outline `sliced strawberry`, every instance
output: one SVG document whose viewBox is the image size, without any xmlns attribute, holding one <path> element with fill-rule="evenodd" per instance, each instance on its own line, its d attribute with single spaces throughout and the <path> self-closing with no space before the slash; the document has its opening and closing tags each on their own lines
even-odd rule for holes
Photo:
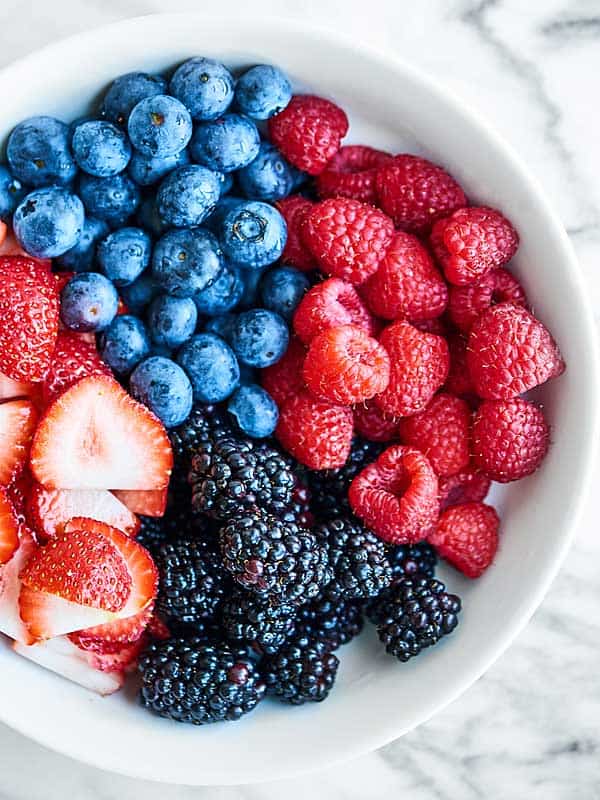
<svg viewBox="0 0 600 800">
<path fill-rule="evenodd" d="M 135 536 L 140 526 L 140 521 L 117 497 L 105 490 L 74 490 L 48 489 L 36 482 L 30 491 L 27 503 L 27 518 L 42 543 L 64 533 L 64 524 L 74 517 L 87 517 L 104 522 L 117 528 L 130 536 Z"/>
<path fill-rule="evenodd" d="M 16 381 L 0 373 L 0 401 L 16 399 L 17 398 L 29 398 L 35 390 L 36 384 L 26 382 Z"/>
<path fill-rule="evenodd" d="M 28 469 L 26 467 L 20 476 L 7 487 L 7 494 L 13 506 L 18 521 L 21 526 L 27 523 L 26 515 L 26 502 L 34 482 Z"/>
<path fill-rule="evenodd" d="M 60 293 L 75 274 L 74 272 L 68 271 L 53 273 L 56 282 L 57 290 Z"/>
<path fill-rule="evenodd" d="M 132 399 L 114 379 L 103 376 L 93 376 L 81 380 L 62 394 L 47 410 L 37 429 L 31 450 L 31 470 L 39 482 L 50 488 L 152 490 L 167 487 L 173 463 L 173 455 L 168 436 L 161 422 L 144 406 Z"/>
<path fill-rule="evenodd" d="M 0 566 L 11 560 L 19 545 L 18 527 L 19 528 L 17 517 L 13 506 L 5 489 L 0 486 Z"/>
<path fill-rule="evenodd" d="M 14 235 L 12 231 L 8 230 L 4 239 L 0 243 L 0 256 L 22 256 L 31 259 L 50 271 L 52 263 L 50 259 L 40 259 L 31 257 L 21 246 Z"/>
<path fill-rule="evenodd" d="M 43 398 L 45 406 L 52 402 L 67 389 L 82 378 L 94 375 L 101 375 L 112 376 L 112 372 L 99 356 L 95 346 L 82 339 L 78 335 L 71 332 L 61 331 L 58 335 L 48 374 L 43 384 Z"/>
<path fill-rule="evenodd" d="M 0 485 L 7 485 L 17 478 L 22 471 L 27 461 L 32 440 L 35 431 L 38 415 L 36 409 L 29 400 L 14 400 L 0 404 Z"/>
<path fill-rule="evenodd" d="M 171 636 L 171 632 L 166 623 L 154 612 L 149 622 L 147 629 L 147 634 L 151 639 L 160 640 L 168 640 Z"/>
<path fill-rule="evenodd" d="M 103 654 L 108 654 L 118 652 L 126 644 L 137 642 L 146 630 L 153 616 L 153 604 L 144 610 L 133 616 L 102 625 L 69 634 L 69 638 L 80 648 Z"/>
<path fill-rule="evenodd" d="M 117 671 L 122 674 L 126 674 L 131 672 L 136 668 L 138 659 L 142 651 L 147 646 L 147 640 L 144 635 L 134 642 L 123 644 L 113 652 L 98 652 L 81 650 L 87 653 L 90 664 L 96 669 L 104 673 L 113 673 Z"/>
<path fill-rule="evenodd" d="M 20 617 L 18 601 L 21 585 L 19 575 L 37 548 L 33 535 L 25 526 L 21 526 L 19 534 L 19 546 L 10 561 L 0 567 L 0 632 L 14 639 L 27 644 L 31 644 L 33 640 Z"/>
<path fill-rule="evenodd" d="M 168 487 L 158 490 L 134 491 L 116 490 L 112 493 L 133 513 L 151 517 L 162 517 L 166 511 L 166 507 L 168 494 Z"/>
<path fill-rule="evenodd" d="M 0 245 L 3 243 L 7 235 L 8 230 L 7 226 L 4 222 L 0 221 Z"/>
</svg>

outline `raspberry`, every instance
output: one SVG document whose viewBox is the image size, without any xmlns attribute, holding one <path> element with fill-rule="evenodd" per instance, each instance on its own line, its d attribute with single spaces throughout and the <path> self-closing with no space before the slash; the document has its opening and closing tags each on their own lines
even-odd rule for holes
<svg viewBox="0 0 600 800">
<path fill-rule="evenodd" d="M 348 132 L 348 120 L 343 110 L 328 100 L 311 95 L 294 95 L 285 109 L 268 121 L 268 129 L 271 140 L 289 162 L 299 169 L 314 175 L 321 173 L 340 147 L 341 140 Z"/>
<path fill-rule="evenodd" d="M 428 459 L 418 449 L 396 444 L 384 451 L 375 462 L 360 472 L 352 482 L 349 492 L 349 500 L 354 513 L 383 540 L 393 544 L 415 543 L 425 538 L 437 522 L 439 512 L 438 491 L 438 480 Z"/>
<path fill-rule="evenodd" d="M 392 440 L 398 436 L 398 420 L 388 416 L 372 401 L 366 401 L 353 407 L 354 421 L 355 432 L 367 440 L 374 442 L 387 442 Z"/>
<path fill-rule="evenodd" d="M 392 240 L 394 229 L 392 220 L 379 210 L 358 201 L 346 198 L 330 198 L 315 205 L 307 218 L 304 233 L 305 240 L 321 267 L 326 273 L 346 280 L 355 285 L 359 285 L 376 272 Z"/>
<path fill-rule="evenodd" d="M 477 283 L 465 286 L 450 286 L 448 309 L 451 320 L 462 331 L 468 333 L 472 325 L 481 314 L 490 307 L 505 302 L 510 302 L 523 307 L 527 306 L 527 301 L 524 290 L 514 276 L 505 269 L 499 268 L 488 273 Z"/>
<path fill-rule="evenodd" d="M 460 396 L 469 395 L 475 392 L 467 364 L 467 353 L 468 341 L 466 337 L 460 334 L 452 334 L 447 337 L 450 359 L 450 366 L 448 375 L 445 384 L 446 390 L 453 394 Z"/>
<path fill-rule="evenodd" d="M 466 469 L 451 476 L 439 478 L 439 495 L 441 512 L 450 506 L 470 502 L 483 501 L 487 495 L 491 482 L 487 475 L 474 467 L 467 467 Z"/>
<path fill-rule="evenodd" d="M 484 399 L 509 399 L 525 392 L 563 373 L 565 365 L 557 346 L 551 335 L 541 322 L 524 309 L 509 303 L 503 303 L 489 309 L 475 322 L 470 332 L 467 354 L 467 363 L 476 392 Z"/>
<path fill-rule="evenodd" d="M 480 502 L 469 502 L 450 507 L 441 514 L 436 531 L 428 537 L 429 542 L 437 549 L 439 555 L 468 577 L 473 578 L 479 577 L 491 563 L 498 547 L 498 535 L 499 519 L 495 510 L 490 506 Z"/>
<path fill-rule="evenodd" d="M 293 195 L 278 201 L 275 205 L 285 219 L 287 230 L 287 240 L 281 258 L 282 262 L 290 265 L 302 271 L 309 271 L 315 269 L 317 265 L 314 257 L 303 240 L 302 231 L 307 217 L 313 207 L 314 203 L 299 195 Z"/>
<path fill-rule="evenodd" d="M 549 427 L 540 409 L 531 403 L 519 397 L 512 400 L 500 401 L 484 401 L 476 412 L 473 427 L 473 436 L 474 462 L 492 479 L 502 483 L 518 480 L 533 473 L 539 466 L 547 452 L 549 443 Z"/>
<path fill-rule="evenodd" d="M 312 469 L 333 469 L 343 466 L 349 456 L 353 431 L 353 419 L 351 410 L 313 397 L 308 391 L 304 390 L 286 401 L 281 409 L 276 435 L 283 447 L 300 462 Z"/>
<path fill-rule="evenodd" d="M 386 328 L 381 335 L 380 342 L 387 351 L 391 362 L 390 380 L 387 389 L 375 398 L 375 402 L 384 412 L 397 417 L 410 415 L 423 410 L 446 379 L 449 366 L 448 346 L 443 338 L 434 334 L 422 333 L 406 321 L 398 321 Z"/>
<path fill-rule="evenodd" d="M 306 385 L 316 396 L 332 402 L 347 405 L 369 399 L 385 389 L 389 381 L 390 365 L 389 356 L 383 347 L 373 338 L 354 325 L 342 325 L 325 331 L 314 338 L 309 347 L 303 370 L 303 375 Z"/>
<path fill-rule="evenodd" d="M 363 329 L 370 335 L 375 335 L 375 322 L 358 294 L 352 285 L 338 278 L 330 278 L 311 288 L 304 296 L 297 307 L 293 321 L 294 330 L 298 336 L 305 344 L 309 344 L 313 337 L 327 329 L 335 326 L 351 324 Z"/>
<path fill-rule="evenodd" d="M 392 217 L 397 227 L 408 232 L 420 234 L 427 233 L 434 221 L 465 205 L 467 201 L 464 192 L 457 182 L 439 166 L 423 158 L 408 154 L 400 154 L 395 157 L 392 163 L 379 169 L 376 180 L 376 188 L 380 207 Z"/>
<path fill-rule="evenodd" d="M 440 264 L 449 282 L 460 286 L 477 282 L 486 274 L 493 269 L 504 266 L 513 256 L 518 248 L 519 240 L 518 234 L 507 219 L 496 210 L 484 206 L 459 209 L 449 216 L 436 222 L 432 228 L 430 241 L 435 257 Z"/>
<path fill-rule="evenodd" d="M 438 476 L 447 476 L 457 473 L 468 465 L 470 457 L 469 439 L 471 416 L 467 402 L 447 393 L 440 393 L 434 397 L 425 410 L 413 416 L 402 419 L 399 424 L 399 434 L 403 443 L 415 447 L 426 455 Z"/>
<path fill-rule="evenodd" d="M 376 315 L 389 320 L 395 320 L 405 318 L 411 320 L 425 320 L 437 317 L 443 313 L 448 301 L 448 290 L 444 281 L 423 244 L 414 236 L 400 231 L 395 234 L 391 244 L 376 273 L 366 281 L 361 290 L 361 294 L 370 310 Z"/>
<path fill-rule="evenodd" d="M 375 178 L 379 168 L 392 161 L 392 156 L 388 153 L 363 145 L 350 145 L 341 148 L 335 156 L 331 159 L 326 168 L 318 177 L 316 183 L 318 193 L 321 198 L 336 197 L 346 197 L 375 205 L 376 201 Z"/>
<path fill-rule="evenodd" d="M 263 387 L 271 396 L 280 408 L 288 398 L 298 393 L 303 387 L 304 383 L 302 375 L 302 369 L 306 355 L 306 349 L 297 337 L 292 337 L 285 353 L 279 361 L 261 371 L 261 383 Z"/>
<path fill-rule="evenodd" d="M 442 316 L 427 320 L 415 321 L 410 322 L 419 330 L 426 333 L 431 333 L 448 338 L 448 329 Z"/>
</svg>

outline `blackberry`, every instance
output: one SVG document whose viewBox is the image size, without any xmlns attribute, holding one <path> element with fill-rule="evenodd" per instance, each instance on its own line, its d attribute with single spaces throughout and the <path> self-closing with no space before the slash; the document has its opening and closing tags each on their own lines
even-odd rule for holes
<svg viewBox="0 0 600 800">
<path fill-rule="evenodd" d="M 387 551 L 387 556 L 391 566 L 394 579 L 405 576 L 411 577 L 417 574 L 427 577 L 433 577 L 438 559 L 436 551 L 431 545 L 424 541 L 411 545 L 388 546 Z"/>
<path fill-rule="evenodd" d="M 332 576 L 326 547 L 318 542 L 313 534 L 292 522 L 285 522 L 257 508 L 239 512 L 238 516 L 221 529 L 219 536 L 224 565 L 239 585 L 259 595 L 277 597 L 280 602 L 302 603 L 317 596 L 324 585 L 330 581 Z"/>
<path fill-rule="evenodd" d="M 199 725 L 228 720 L 236 720 L 252 710 L 265 694 L 265 684 L 259 675 L 251 658 L 225 644 L 209 644 L 201 637 L 174 638 L 167 641 L 154 643 L 147 649 L 140 660 L 139 668 L 142 678 L 140 693 L 141 704 L 159 715 L 178 721 Z"/>
<path fill-rule="evenodd" d="M 417 655 L 424 649 L 435 644 L 444 636 L 452 632 L 458 623 L 458 614 L 461 609 L 461 602 L 458 596 L 446 592 L 444 584 L 433 578 L 417 576 L 410 578 L 402 578 L 395 582 L 392 587 L 369 611 L 369 615 L 377 627 L 378 636 L 385 646 L 387 652 L 404 662 Z"/>
<path fill-rule="evenodd" d="M 180 538 L 186 538 L 202 540 L 208 540 L 215 535 L 211 529 L 212 521 L 205 517 L 194 513 L 189 506 L 182 503 L 169 507 L 162 518 L 140 517 L 142 526 L 135 540 L 147 548 L 154 557 L 162 545 Z"/>
<path fill-rule="evenodd" d="M 245 508 L 256 506 L 278 516 L 291 506 L 296 479 L 290 461 L 267 443 L 255 443 L 249 439 L 230 437 L 217 438 L 210 436 L 201 445 L 193 458 L 189 479 L 192 486 L 192 505 L 195 510 L 221 520 L 236 516 Z"/>
<path fill-rule="evenodd" d="M 289 521 L 294 522 L 301 527 L 311 529 L 314 524 L 314 516 L 311 509 L 310 494 L 310 490 L 301 480 L 297 478 L 293 491 L 290 505 L 283 510 L 278 516 L 284 521 Z"/>
<path fill-rule="evenodd" d="M 296 607 L 288 603 L 273 603 L 271 599 L 261 597 L 239 590 L 235 590 L 224 603 L 222 610 L 222 621 L 223 629 L 228 639 L 248 644 L 258 651 L 267 655 L 274 654 L 294 632 L 296 621 Z"/>
<path fill-rule="evenodd" d="M 310 701 L 320 702 L 327 697 L 334 683 L 339 663 L 338 658 L 331 652 L 332 648 L 328 640 L 322 640 L 305 633 L 301 633 L 291 639 L 280 649 L 278 653 L 264 663 L 262 669 L 268 692 L 276 696 L 282 701 L 297 705 Z"/>
<path fill-rule="evenodd" d="M 353 599 L 374 597 L 380 594 L 391 582 L 392 572 L 386 553 L 386 548 L 383 542 L 357 520 L 349 517 L 338 517 L 315 527 L 315 536 L 328 546 L 330 564 L 333 570 L 333 579 L 326 589 L 327 594 L 333 598 Z"/>
<path fill-rule="evenodd" d="M 329 642 L 333 650 L 350 641 L 362 631 L 364 623 L 362 608 L 357 601 L 333 600 L 327 597 L 320 597 L 315 600 L 301 607 L 298 611 L 297 628 L 304 633 Z"/>
<path fill-rule="evenodd" d="M 367 465 L 374 462 L 385 446 L 380 443 L 368 441 L 356 436 L 352 443 L 350 454 L 345 465 L 337 469 L 316 471 L 310 471 L 308 481 L 312 496 L 312 507 L 317 519 L 326 520 L 351 513 L 348 497 L 348 489 L 354 477 Z"/>
<path fill-rule="evenodd" d="M 223 571 L 220 557 L 215 548 L 202 539 L 181 537 L 161 545 L 155 555 L 155 561 L 159 574 L 159 588 L 156 606 L 157 610 L 165 619 L 168 626 L 173 622 L 189 624 L 212 616 L 228 588 L 228 582 Z"/>
<path fill-rule="evenodd" d="M 189 469 L 192 457 L 207 439 L 220 437 L 231 433 L 231 427 L 224 412 L 217 406 L 210 404 L 196 404 L 186 421 L 176 428 L 169 431 L 169 435 L 176 463 L 180 464 L 185 470 Z"/>
</svg>

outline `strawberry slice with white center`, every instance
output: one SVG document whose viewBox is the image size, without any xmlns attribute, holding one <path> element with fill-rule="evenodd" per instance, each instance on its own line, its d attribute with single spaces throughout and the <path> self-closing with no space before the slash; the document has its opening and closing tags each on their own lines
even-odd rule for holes
<svg viewBox="0 0 600 800">
<path fill-rule="evenodd" d="M 15 400 L 0 404 L 0 485 L 6 486 L 16 479 L 23 469 L 27 461 L 38 417 L 37 411 L 31 402 L 27 400 Z"/>
<path fill-rule="evenodd" d="M 151 517 L 160 517 L 164 516 L 166 509 L 168 493 L 168 486 L 163 489 L 158 490 L 136 491 L 127 491 L 117 490 L 112 493 L 133 513 Z"/>
<path fill-rule="evenodd" d="M 94 375 L 102 375 L 111 376 L 112 374 L 109 368 L 102 360 L 97 352 L 95 345 L 83 340 L 74 332 L 61 331 L 58 335 L 55 348 L 49 370 L 43 383 L 43 400 L 46 405 L 52 402 L 68 388 L 82 378 Z"/>
<path fill-rule="evenodd" d="M 13 506 L 5 489 L 0 486 L 0 566 L 8 562 L 13 556 L 19 545 L 19 526 L 17 517 Z"/>
<path fill-rule="evenodd" d="M 85 517 L 104 522 L 122 531 L 129 536 L 135 536 L 140 526 L 140 521 L 119 499 L 106 490 L 85 490 L 49 489 L 36 482 L 30 491 L 26 506 L 28 520 L 41 541 L 45 542 L 63 533 L 65 524 L 74 517 Z"/>
<path fill-rule="evenodd" d="M 81 380 L 62 394 L 49 407 L 38 425 L 31 451 L 31 469 L 36 479 L 48 488 L 151 490 L 167 487 L 173 464 L 173 455 L 169 439 L 163 425 L 147 408 L 130 397 L 114 379 L 102 376 L 92 376 Z"/>
<path fill-rule="evenodd" d="M 137 642 L 144 634 L 153 616 L 153 606 L 151 605 L 146 609 L 131 617 L 69 634 L 69 638 L 80 648 L 103 654 L 115 654 L 126 644 Z"/>
<path fill-rule="evenodd" d="M 19 546 L 10 561 L 0 567 L 0 632 L 14 639 L 26 644 L 31 644 L 33 640 L 29 633 L 20 616 L 18 601 L 21 585 L 19 575 L 37 548 L 32 534 L 25 526 L 21 526 L 19 533 Z"/>
<path fill-rule="evenodd" d="M 0 372 L 0 401 L 9 400 L 20 398 L 30 398 L 34 395 L 37 384 L 26 382 L 16 381 Z"/>
</svg>

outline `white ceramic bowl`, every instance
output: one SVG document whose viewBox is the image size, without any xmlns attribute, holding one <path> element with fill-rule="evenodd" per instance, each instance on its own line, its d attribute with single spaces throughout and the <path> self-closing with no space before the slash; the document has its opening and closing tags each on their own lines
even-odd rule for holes
<svg viewBox="0 0 600 800">
<path fill-rule="evenodd" d="M 233 68 L 260 62 L 278 63 L 290 74 L 297 87 L 335 98 L 351 115 L 350 140 L 399 151 L 406 148 L 424 153 L 450 170 L 473 198 L 506 211 L 519 230 L 522 242 L 514 267 L 541 319 L 550 326 L 569 365 L 565 374 L 538 392 L 553 427 L 553 447 L 541 470 L 530 478 L 503 489 L 495 498 L 502 517 L 501 547 L 494 564 L 481 579 L 473 583 L 447 572 L 451 587 L 463 597 L 464 611 L 458 630 L 442 644 L 404 666 L 382 652 L 370 631 L 342 650 L 337 688 L 325 704 L 291 709 L 268 700 L 243 722 L 194 728 L 153 717 L 134 703 L 131 690 L 103 700 L 21 659 L 0 645 L 1 700 L 0 719 L 33 739 L 82 761 L 137 777 L 189 784 L 228 784 L 273 779 L 331 765 L 387 743 L 423 721 L 458 696 L 490 666 L 522 628 L 540 602 L 567 551 L 590 475 L 595 440 L 598 397 L 594 330 L 582 279 L 565 232 L 523 164 L 482 122 L 439 87 L 402 62 L 317 30 L 302 29 L 295 23 L 210 19 L 190 14 L 146 17 L 123 22 L 59 42 L 0 72 L 0 136 L 3 140 L 15 123 L 32 114 L 50 113 L 69 121 L 87 111 L 89 104 L 116 75 L 133 70 L 162 71 L 193 55 L 215 56 Z"/>
</svg>

